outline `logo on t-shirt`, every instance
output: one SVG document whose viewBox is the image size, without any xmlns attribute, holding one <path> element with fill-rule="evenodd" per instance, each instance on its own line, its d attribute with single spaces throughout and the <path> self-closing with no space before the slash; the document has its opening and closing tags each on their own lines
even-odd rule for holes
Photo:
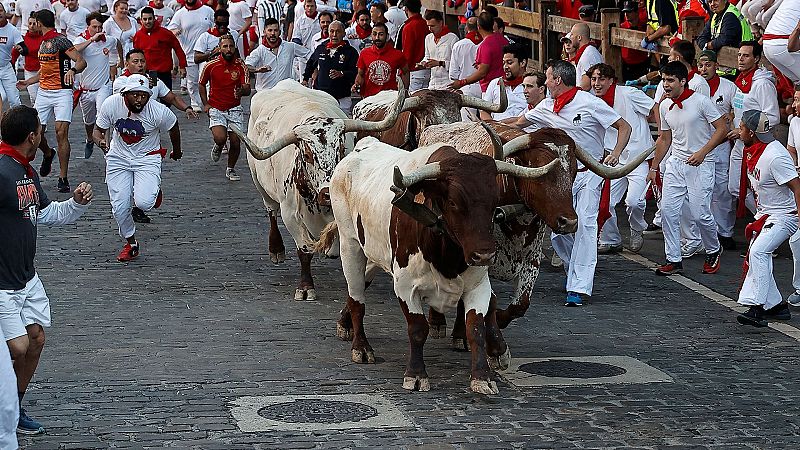
<svg viewBox="0 0 800 450">
<path fill-rule="evenodd" d="M 391 67 L 388 62 L 379 59 L 372 62 L 368 67 L 368 71 L 369 79 L 373 84 L 381 86 L 385 84 L 390 81 L 391 75 Z"/>
<path fill-rule="evenodd" d="M 722 104 L 724 100 L 723 101 L 723 96 L 721 95 L 715 100 L 717 104 Z"/>
<path fill-rule="evenodd" d="M 124 142 L 129 145 L 135 144 L 141 141 L 145 136 L 145 130 L 141 121 L 129 118 L 118 119 L 115 124 L 115 128 Z"/>
<path fill-rule="evenodd" d="M 0 44 L 6 44 L 8 42 L 8 38 L 5 36 L 0 36 Z"/>
<path fill-rule="evenodd" d="M 580 125 L 582 121 L 581 116 L 581 114 L 577 114 L 572 120 L 574 125 Z"/>
<path fill-rule="evenodd" d="M 37 223 L 38 214 L 39 195 L 35 185 L 33 179 L 29 178 L 24 178 L 24 179 L 16 181 L 19 210 L 22 212 L 23 218 L 29 218 L 34 225 Z"/>
</svg>

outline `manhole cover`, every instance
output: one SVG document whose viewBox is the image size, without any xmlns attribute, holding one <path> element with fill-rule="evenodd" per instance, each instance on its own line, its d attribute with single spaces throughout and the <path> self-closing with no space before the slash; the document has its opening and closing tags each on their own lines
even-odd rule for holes
<svg viewBox="0 0 800 450">
<path fill-rule="evenodd" d="M 347 422 L 358 422 L 378 415 L 378 410 L 365 404 L 352 402 L 309 399 L 298 399 L 291 402 L 276 403 L 262 408 L 258 410 L 258 415 L 264 418 L 286 423 L 310 423 L 333 424 Z"/>
<path fill-rule="evenodd" d="M 627 372 L 624 368 L 608 364 L 567 360 L 547 360 L 527 363 L 519 366 L 519 370 L 531 374 L 554 378 L 580 378 L 580 379 L 613 377 L 625 374 Z"/>
</svg>

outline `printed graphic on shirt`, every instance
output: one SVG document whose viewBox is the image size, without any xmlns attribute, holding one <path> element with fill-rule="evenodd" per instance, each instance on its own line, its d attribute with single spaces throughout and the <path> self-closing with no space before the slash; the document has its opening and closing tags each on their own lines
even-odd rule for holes
<svg viewBox="0 0 800 450">
<path fill-rule="evenodd" d="M 63 35 L 57 33 L 56 36 L 43 42 L 38 53 L 40 64 L 40 88 L 48 90 L 71 89 L 73 85 L 63 82 L 67 71 L 71 68 L 71 61 L 66 52 L 74 48 L 73 43 Z"/>
<path fill-rule="evenodd" d="M 392 72 L 391 66 L 385 61 L 379 59 L 374 61 L 368 66 L 368 70 L 369 80 L 373 83 L 377 85 L 382 85 L 386 84 L 390 80 Z"/>
<path fill-rule="evenodd" d="M 24 218 L 30 219 L 33 225 L 35 226 L 37 222 L 39 209 L 39 194 L 33 179 L 31 178 L 26 178 L 16 181 L 17 193 L 19 208 Z"/>
<path fill-rule="evenodd" d="M 126 118 L 121 118 L 116 121 L 114 125 L 115 130 L 117 131 L 124 142 L 129 145 L 132 145 L 136 143 L 141 142 L 145 135 L 145 130 L 141 121 L 136 119 Z"/>
</svg>

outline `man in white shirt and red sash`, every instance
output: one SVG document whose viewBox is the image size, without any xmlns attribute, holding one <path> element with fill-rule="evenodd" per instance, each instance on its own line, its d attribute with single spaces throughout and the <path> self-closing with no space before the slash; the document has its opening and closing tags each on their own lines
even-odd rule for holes
<svg viewBox="0 0 800 450">
<path fill-rule="evenodd" d="M 576 88 L 576 68 L 567 61 L 557 60 L 550 63 L 546 72 L 546 85 L 551 97 L 544 100 L 517 120 L 515 125 L 520 128 L 532 127 L 536 129 L 546 127 L 562 129 L 582 148 L 599 161 L 612 165 L 616 165 L 631 136 L 631 126 L 615 111 L 595 95 Z M 567 291 L 566 306 L 582 306 L 582 295 L 591 295 L 597 261 L 598 211 L 602 178 L 583 167 L 579 167 L 572 189 L 574 206 L 579 219 L 576 234 L 552 236 L 553 247 L 563 261 L 567 274 Z M 610 126 L 618 131 L 618 139 L 611 154 L 603 159 L 604 147 L 603 142 L 606 131 Z"/>
<path fill-rule="evenodd" d="M 798 230 L 798 208 L 800 204 L 800 181 L 791 156 L 785 147 L 774 139 L 771 128 L 772 124 L 768 115 L 758 110 L 747 110 L 742 114 L 739 135 L 745 146 L 745 158 L 744 162 L 749 184 L 755 195 L 757 209 L 754 222 L 746 226 L 746 234 L 749 241 L 749 247 L 745 262 L 745 278 L 739 294 L 738 303 L 749 307 L 748 311 L 737 316 L 738 323 L 766 328 L 769 320 L 789 320 L 791 316 L 788 306 L 778 290 L 772 271 L 773 267 L 772 252 Z"/>
<path fill-rule="evenodd" d="M 576 66 L 578 87 L 586 91 L 590 90 L 590 85 L 589 76 L 586 75 L 590 67 L 605 62 L 598 49 L 592 45 L 589 35 L 589 27 L 584 23 L 580 23 L 573 26 L 568 36 L 573 46 L 577 49 L 575 56 L 569 60 Z"/>
<path fill-rule="evenodd" d="M 680 223 L 684 202 L 688 202 L 687 210 L 692 221 L 697 223 L 706 253 L 706 259 L 702 273 L 713 274 L 719 270 L 722 250 L 718 239 L 717 226 L 711 211 L 711 197 L 714 185 L 714 155 L 709 156 L 714 149 L 725 140 L 728 131 L 725 117 L 720 113 L 709 97 L 696 93 L 687 87 L 688 71 L 684 63 L 673 61 L 662 67 L 661 72 L 666 97 L 659 105 L 661 134 L 658 139 L 656 153 L 648 177 L 648 181 L 656 181 L 656 168 L 670 150 L 663 174 L 661 209 L 666 258 L 666 263 L 656 270 L 656 275 L 672 275 L 683 271 L 680 241 Z"/>
</svg>

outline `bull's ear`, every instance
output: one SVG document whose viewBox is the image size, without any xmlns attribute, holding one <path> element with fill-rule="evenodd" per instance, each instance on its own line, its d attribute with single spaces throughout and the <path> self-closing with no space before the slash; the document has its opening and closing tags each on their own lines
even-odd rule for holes
<svg viewBox="0 0 800 450">
<path fill-rule="evenodd" d="M 312 150 L 309 145 L 308 145 L 304 143 L 301 144 L 302 152 L 302 156 L 305 163 L 313 165 L 315 161 L 314 160 L 314 154 Z"/>
</svg>

